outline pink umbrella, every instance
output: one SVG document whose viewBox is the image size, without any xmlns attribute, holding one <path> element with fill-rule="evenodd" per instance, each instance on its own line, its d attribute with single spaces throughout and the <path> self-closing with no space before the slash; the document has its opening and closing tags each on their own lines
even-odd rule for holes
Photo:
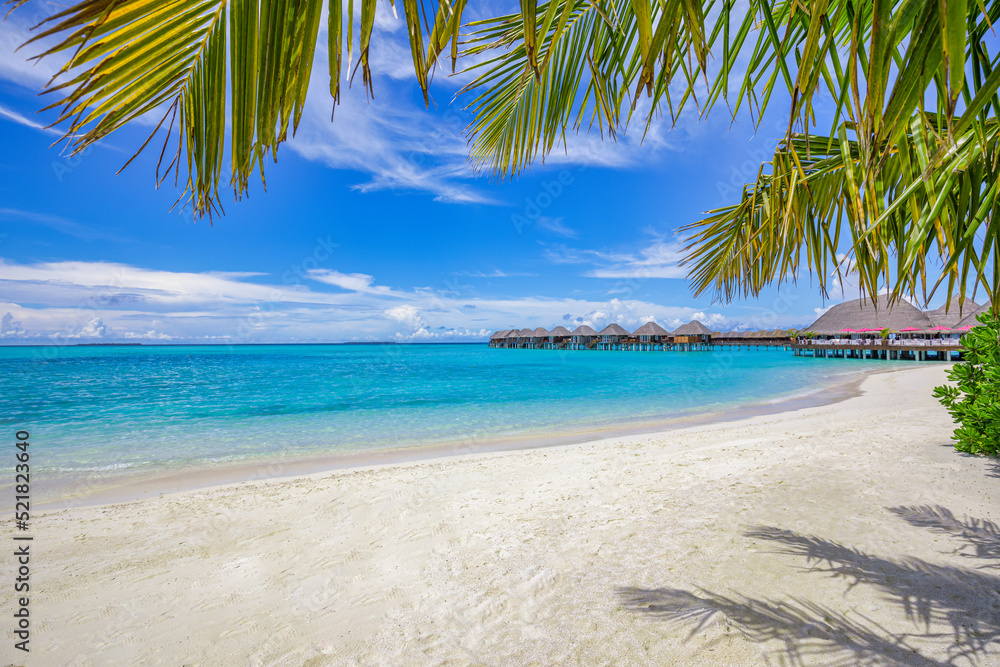
<svg viewBox="0 0 1000 667">
<path fill-rule="evenodd" d="M 901 332 L 913 332 L 920 331 L 922 330 L 916 327 L 907 327 L 899 330 Z"/>
<path fill-rule="evenodd" d="M 973 325 L 967 325 L 954 330 L 957 331 L 962 331 L 971 330 L 972 327 L 973 329 Z"/>
<path fill-rule="evenodd" d="M 859 331 L 852 329 L 851 329 L 844 329 L 839 331 L 842 333 L 855 333 Z"/>
<path fill-rule="evenodd" d="M 950 327 L 940 326 L 936 326 L 929 329 L 927 330 L 930 331 L 950 331 L 951 329 Z"/>
<path fill-rule="evenodd" d="M 882 331 L 882 329 L 874 328 L 865 328 L 858 331 L 863 332 L 878 332 Z"/>
</svg>

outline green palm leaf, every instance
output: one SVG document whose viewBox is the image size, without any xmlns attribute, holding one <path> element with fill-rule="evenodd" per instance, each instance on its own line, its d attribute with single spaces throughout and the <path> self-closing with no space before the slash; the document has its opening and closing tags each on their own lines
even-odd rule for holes
<svg viewBox="0 0 1000 667">
<path fill-rule="evenodd" d="M 165 142 L 158 168 L 158 185 L 172 169 L 177 179 L 182 169 L 187 177 L 185 196 L 191 199 L 196 218 L 219 211 L 219 186 L 228 149 L 230 165 L 230 183 L 237 199 L 246 193 L 254 171 L 263 179 L 264 158 L 276 159 L 278 147 L 298 127 L 304 108 L 318 37 L 323 1 L 315 0 L 85 0 L 45 20 L 29 44 L 50 37 L 57 42 L 35 58 L 65 57 L 65 64 L 44 91 L 60 97 L 45 109 L 59 109 L 55 124 L 62 124 L 73 154 L 148 113 L 161 114 L 157 129 L 168 126 L 167 142 L 177 142 L 169 153 Z M 451 5 L 441 0 L 437 13 L 445 19 L 436 28 L 429 53 L 424 50 L 419 1 L 404 0 L 404 12 L 414 52 L 415 71 L 427 101 L 427 72 L 434 66 L 441 44 L 457 40 L 464 1 Z M 348 0 L 345 13 L 342 0 L 329 0 L 329 50 L 330 90 L 334 105 L 340 100 L 345 22 L 347 27 L 348 66 L 353 48 L 354 0 Z M 364 86 L 371 95 L 370 49 L 377 0 L 361 0 L 358 62 Z M 28 0 L 14 1 L 15 10 Z"/>
</svg>

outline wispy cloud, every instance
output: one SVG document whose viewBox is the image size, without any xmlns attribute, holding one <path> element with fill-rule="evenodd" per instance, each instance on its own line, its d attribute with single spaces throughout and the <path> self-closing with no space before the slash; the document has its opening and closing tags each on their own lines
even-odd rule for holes
<svg viewBox="0 0 1000 667">
<path fill-rule="evenodd" d="M 633 252 L 606 251 L 602 250 L 573 248 L 562 245 L 545 247 L 544 256 L 553 264 L 587 264 L 595 266 L 582 274 L 587 277 L 614 279 L 677 279 L 686 277 L 687 269 L 678 265 L 682 258 L 681 246 L 676 242 L 670 242 L 659 237 Z"/>
<path fill-rule="evenodd" d="M 573 248 L 561 244 L 548 246 L 544 248 L 543 254 L 547 260 L 555 264 L 588 264 L 611 261 L 619 259 L 624 256 L 591 249 L 583 249 Z"/>
<path fill-rule="evenodd" d="M 458 273 L 457 275 L 479 278 L 496 278 L 519 277 L 529 277 L 538 275 L 534 273 L 514 272 L 508 272 L 496 269 L 490 272 L 476 271 L 466 271 Z"/>
<path fill-rule="evenodd" d="M 448 340 L 481 339 L 493 330 L 516 326 L 551 327 L 557 324 L 587 323 L 594 327 L 613 321 L 632 328 L 652 319 L 673 327 L 695 315 L 694 308 L 668 306 L 632 299 L 602 301 L 534 296 L 502 298 L 483 295 L 461 286 L 444 290 L 383 287 L 372 275 L 324 270 L 309 273 L 310 285 L 270 283 L 257 272 L 174 272 L 106 262 L 59 262 L 19 264 L 0 259 L 1 333 L 4 339 L 54 341 L 92 338 L 248 342 L 311 340 Z"/>
<path fill-rule="evenodd" d="M 535 220 L 535 225 L 542 229 L 557 235 L 569 238 L 577 238 L 578 234 L 575 230 L 563 224 L 562 218 L 553 218 L 545 216 L 541 216 Z"/>
<path fill-rule="evenodd" d="M 54 136 L 61 137 L 62 133 L 52 128 L 47 127 L 20 114 L 6 106 L 0 105 L 0 117 L 29 128 Z"/>
<path fill-rule="evenodd" d="M 25 86 L 37 92 L 58 72 L 57 57 L 33 61 L 28 58 L 44 51 L 55 42 L 50 39 L 35 43 L 28 48 L 17 50 L 35 35 L 30 28 L 49 17 L 48 8 L 53 8 L 52 3 L 32 2 L 18 8 L 5 20 L 0 21 L 0 78 Z"/>
<path fill-rule="evenodd" d="M 324 269 L 314 269 L 307 272 L 308 277 L 313 280 L 338 287 L 348 291 L 389 296 L 402 297 L 406 295 L 393 291 L 390 287 L 375 285 L 373 276 L 359 273 L 342 273 L 337 271 Z"/>
<path fill-rule="evenodd" d="M 0 220 L 16 219 L 36 223 L 82 240 L 112 240 L 122 242 L 127 240 L 114 234 L 87 226 L 67 218 L 11 208 L 0 208 Z"/>
<path fill-rule="evenodd" d="M 688 270 L 678 264 L 683 257 L 679 244 L 657 240 L 643 248 L 633 255 L 627 255 L 607 266 L 593 269 L 585 274 L 590 277 L 609 278 L 653 279 L 655 278 L 681 279 L 686 277 Z"/>
<path fill-rule="evenodd" d="M 333 102 L 330 96 L 325 33 L 319 36 L 305 112 L 289 148 L 304 158 L 333 168 L 357 171 L 363 178 L 353 186 L 359 192 L 400 191 L 430 194 L 436 201 L 463 204 L 503 205 L 477 176 L 468 161 L 468 147 L 463 132 L 472 117 L 462 109 L 467 99 L 451 100 L 458 86 L 469 80 L 469 75 L 447 76 L 448 67 L 439 68 L 431 91 L 432 108 L 429 112 L 413 97 L 414 76 L 404 20 L 383 4 L 376 11 L 371 53 L 374 99 L 369 100 L 359 84 L 347 89 L 348 77 L 359 54 L 354 53 L 352 67 L 344 67 L 341 101 L 331 121 Z M 666 140 L 667 122 L 657 120 L 643 138 L 640 131 L 623 134 L 616 143 L 596 131 L 575 133 L 542 162 L 554 165 L 592 166 L 625 169 L 646 165 L 652 156 L 666 150 L 673 150 L 684 133 L 673 132 Z M 0 78 L 26 87 L 37 93 L 62 64 L 57 55 L 33 64 L 25 59 L 39 51 L 13 52 L 32 35 L 29 27 L 48 15 L 29 4 L 0 25 Z M 58 137 L 61 133 L 5 107 L 0 107 L 0 117 Z M 550 233 L 576 239 L 575 232 L 556 219 L 551 221 Z M 156 124 L 163 114 L 159 108 L 139 119 L 140 124 Z M 477 13 L 471 9 L 465 15 L 471 20 Z M 44 41 L 36 46 L 42 50 L 51 43 Z"/>
</svg>

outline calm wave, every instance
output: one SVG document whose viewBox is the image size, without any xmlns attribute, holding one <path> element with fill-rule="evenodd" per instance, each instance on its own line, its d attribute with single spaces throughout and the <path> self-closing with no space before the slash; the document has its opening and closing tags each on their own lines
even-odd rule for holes
<svg viewBox="0 0 1000 667">
<path fill-rule="evenodd" d="M 499 350 L 480 345 L 288 346 L 232 346 L 0 348 L 4 390 L 0 399 L 0 423 L 11 435 L 20 428 L 32 432 L 32 471 L 53 483 L 72 475 L 206 466 L 271 457 L 304 457 L 402 448 L 455 441 L 478 442 L 643 424 L 762 402 L 823 388 L 834 376 L 884 366 L 884 362 L 799 358 L 782 351 L 680 352 L 576 352 Z"/>
</svg>

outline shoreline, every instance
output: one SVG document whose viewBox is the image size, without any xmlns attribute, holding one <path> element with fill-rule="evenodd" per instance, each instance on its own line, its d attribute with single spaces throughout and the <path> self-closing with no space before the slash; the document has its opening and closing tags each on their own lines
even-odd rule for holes
<svg viewBox="0 0 1000 667">
<path fill-rule="evenodd" d="M 905 372 L 915 368 L 895 367 L 842 373 L 836 383 L 794 395 L 673 418 L 608 426 L 543 435 L 529 435 L 480 441 L 452 441 L 390 449 L 350 452 L 282 459 L 264 455 L 255 460 L 224 464 L 207 468 L 184 467 L 165 473 L 161 470 L 145 473 L 119 474 L 118 478 L 90 485 L 91 489 L 33 503 L 38 510 L 47 511 L 78 507 L 88 507 L 139 501 L 149 498 L 244 483 L 271 480 L 285 480 L 328 472 L 405 464 L 468 455 L 561 447 L 624 437 L 669 433 L 681 429 L 729 422 L 835 404 L 860 395 L 862 383 L 870 377 L 882 374 Z"/>
<path fill-rule="evenodd" d="M 36 512 L 32 516 L 32 606 L 33 652 L 24 664 L 133 664 L 168 655 L 171 664 L 334 666 L 349 664 L 568 664 L 765 665 L 801 661 L 829 664 L 948 664 L 959 654 L 975 665 L 1000 661 L 1000 551 L 1000 461 L 957 453 L 950 439 L 954 425 L 930 391 L 945 379 L 945 369 L 937 364 L 866 376 L 856 397 L 821 406 L 661 432 L 595 440 L 569 446 L 473 454 L 205 488 L 118 504 Z M 3 567 L 15 567 L 12 551 L 0 556 Z"/>
</svg>

